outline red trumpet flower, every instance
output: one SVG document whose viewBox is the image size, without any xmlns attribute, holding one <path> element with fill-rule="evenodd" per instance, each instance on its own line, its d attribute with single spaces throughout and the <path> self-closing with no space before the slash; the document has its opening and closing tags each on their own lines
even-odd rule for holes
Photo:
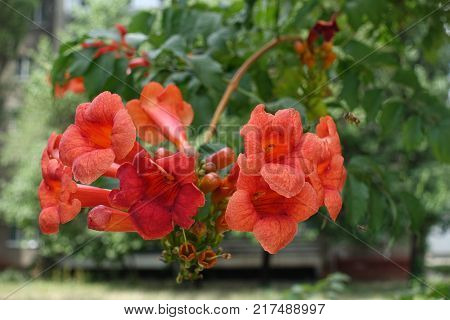
<svg viewBox="0 0 450 320">
<path fill-rule="evenodd" d="M 212 154 L 205 159 L 206 163 L 213 163 L 215 166 L 216 170 L 220 170 L 226 167 L 231 164 L 235 161 L 235 155 L 234 150 L 228 147 L 225 147 Z"/>
<path fill-rule="evenodd" d="M 303 186 L 305 179 L 301 164 L 295 156 L 295 152 L 300 143 L 302 135 L 302 125 L 299 113 L 293 109 L 288 109 L 277 111 L 275 115 L 264 112 L 264 105 L 260 104 L 254 108 L 249 121 L 241 130 L 241 135 L 243 136 L 245 149 L 245 156 L 241 157 L 240 168 L 241 174 L 250 175 L 261 175 L 268 184 L 270 188 L 279 194 L 288 197 L 292 197 L 299 193 Z"/>
<path fill-rule="evenodd" d="M 58 233 L 59 225 L 71 221 L 80 211 L 82 207 L 89 207 L 101 204 L 109 204 L 109 199 L 108 197 L 110 190 L 76 184 L 72 179 L 72 173 L 71 168 L 63 165 L 59 158 L 59 151 L 58 147 L 61 136 L 53 133 L 49 138 L 47 147 L 43 151 L 41 162 L 41 166 L 43 179 L 40 184 L 38 193 L 42 210 L 39 217 L 39 223 L 41 231 L 46 234 Z"/>
<path fill-rule="evenodd" d="M 333 15 L 329 21 L 320 20 L 316 22 L 316 23 L 310 31 L 308 37 L 307 41 L 310 47 L 314 43 L 312 42 L 316 41 L 321 34 L 325 42 L 327 42 L 332 41 L 333 37 L 334 37 L 335 33 L 339 31 L 339 28 L 336 21 L 336 15 Z"/>
<path fill-rule="evenodd" d="M 343 164 L 345 159 L 342 156 L 340 141 L 336 126 L 333 120 L 329 115 L 321 118 L 319 123 L 316 127 L 316 132 L 319 138 L 323 141 L 324 149 L 317 167 L 317 172 L 324 190 L 324 203 L 328 210 L 333 220 L 337 218 L 342 206 L 341 192 L 345 183 L 346 177 L 346 170 Z"/>
<path fill-rule="evenodd" d="M 184 101 L 180 90 L 175 85 L 169 84 L 165 89 L 158 82 L 151 82 L 144 87 L 141 93 L 140 99 L 135 99 L 128 102 L 126 107 L 133 120 L 135 125 L 138 130 L 139 137 L 145 141 L 155 145 L 161 143 L 166 138 L 182 150 L 190 148 L 186 135 L 185 127 L 191 123 L 193 118 L 193 111 L 191 105 Z"/>
<path fill-rule="evenodd" d="M 91 183 L 102 175 L 106 173 L 115 162 L 119 162 L 126 157 L 135 146 L 136 136 L 135 128 L 131 119 L 124 107 L 121 99 L 118 95 L 108 92 L 104 92 L 99 95 L 90 103 L 85 103 L 78 106 L 76 113 L 75 124 L 68 127 L 62 136 L 60 146 L 61 159 L 64 164 L 72 167 L 74 176 L 78 180 L 84 183 Z"/>
<path fill-rule="evenodd" d="M 331 116 L 321 117 L 316 129 L 316 134 L 309 133 L 304 135 L 300 149 L 300 154 L 302 158 L 302 163 L 306 176 L 306 181 L 310 182 L 317 192 L 319 205 L 326 205 L 332 219 L 335 220 L 341 210 L 342 204 L 341 192 L 346 179 L 346 171 L 343 165 L 344 161 L 342 154 L 340 141 L 336 126 Z"/>
<path fill-rule="evenodd" d="M 146 67 L 150 66 L 150 62 L 147 57 L 148 56 L 141 56 L 143 57 L 138 57 L 134 58 L 129 61 L 128 66 L 131 70 L 132 69 L 139 67 Z"/>
<path fill-rule="evenodd" d="M 84 79 L 83 77 L 78 77 L 70 78 L 68 77 L 66 81 L 63 85 L 59 84 L 55 84 L 54 90 L 54 94 L 56 98 L 61 98 L 68 92 L 72 92 L 76 94 L 79 94 L 85 92 Z"/>
<path fill-rule="evenodd" d="M 195 159 L 182 153 L 177 153 L 173 155 L 153 160 L 144 149 L 135 158 L 133 164 L 125 163 L 119 169 L 117 175 L 120 181 L 120 190 L 113 190 L 110 195 L 111 203 L 116 207 L 128 210 L 139 234 L 145 239 L 156 239 L 164 237 L 173 230 L 175 224 L 187 229 L 195 222 L 192 218 L 196 215 L 198 208 L 204 205 L 205 199 L 203 193 L 193 184 L 195 176 L 194 171 Z"/>
<path fill-rule="evenodd" d="M 291 242 L 297 231 L 297 224 L 306 220 L 315 213 L 319 208 L 316 197 L 316 193 L 309 183 L 304 183 L 300 191 L 296 196 L 289 198 L 283 196 L 272 190 L 262 177 L 256 176 L 240 175 L 237 184 L 237 190 L 230 198 L 226 211 L 226 222 L 231 230 L 249 232 L 253 232 L 256 238 L 265 250 L 272 254 L 277 252 Z"/>
<path fill-rule="evenodd" d="M 100 231 L 117 232 L 136 232 L 136 228 L 131 217 L 129 213 L 111 207 L 100 205 L 95 207 L 89 212 L 88 217 L 88 228 L 94 230 Z"/>
</svg>

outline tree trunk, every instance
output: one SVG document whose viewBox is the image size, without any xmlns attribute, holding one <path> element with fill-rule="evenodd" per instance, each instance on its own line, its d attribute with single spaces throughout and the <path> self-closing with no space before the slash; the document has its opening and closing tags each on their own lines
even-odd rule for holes
<svg viewBox="0 0 450 320">
<path fill-rule="evenodd" d="M 428 228 L 422 227 L 419 234 L 413 233 L 411 237 L 410 265 L 410 272 L 415 276 L 420 278 L 424 276 L 425 268 L 426 241 Z M 412 275 L 411 278 L 415 278 Z"/>
</svg>

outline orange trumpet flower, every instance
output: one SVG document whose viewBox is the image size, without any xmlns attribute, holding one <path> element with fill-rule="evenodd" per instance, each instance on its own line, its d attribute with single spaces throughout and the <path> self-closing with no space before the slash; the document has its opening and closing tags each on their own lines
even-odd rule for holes
<svg viewBox="0 0 450 320">
<path fill-rule="evenodd" d="M 187 139 L 185 127 L 191 123 L 193 118 L 193 111 L 191 105 L 184 101 L 181 92 L 176 85 L 170 84 L 165 88 L 157 82 L 151 82 L 142 89 L 140 99 L 135 99 L 128 102 L 126 107 L 133 120 L 138 132 L 139 137 L 145 141 L 154 145 L 161 143 L 166 138 L 182 150 L 191 149 Z"/>
<path fill-rule="evenodd" d="M 76 111 L 76 115 L 75 124 L 68 127 L 61 138 L 60 147 L 60 154 L 61 160 L 65 165 L 73 167 L 72 168 L 75 179 L 87 184 L 92 182 L 107 172 L 114 163 L 118 163 L 125 158 L 135 146 L 136 136 L 136 131 L 132 121 L 122 103 L 121 99 L 118 95 L 108 92 L 104 92 L 99 95 L 90 103 L 86 103 L 79 105 Z"/>
</svg>

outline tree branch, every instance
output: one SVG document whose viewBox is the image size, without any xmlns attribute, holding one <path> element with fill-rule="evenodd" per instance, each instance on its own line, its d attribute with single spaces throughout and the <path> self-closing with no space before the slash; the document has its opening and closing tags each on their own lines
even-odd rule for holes
<svg viewBox="0 0 450 320">
<path fill-rule="evenodd" d="M 286 42 L 291 42 L 302 39 L 298 36 L 292 35 L 284 35 L 273 39 L 268 42 L 264 45 L 247 59 L 236 72 L 230 81 L 219 103 L 216 108 L 215 112 L 212 118 L 207 133 L 206 131 L 204 142 L 208 143 L 214 134 L 219 120 L 227 105 L 228 101 L 233 93 L 237 88 L 242 77 L 246 73 L 250 66 L 266 53 L 281 43 Z"/>
</svg>

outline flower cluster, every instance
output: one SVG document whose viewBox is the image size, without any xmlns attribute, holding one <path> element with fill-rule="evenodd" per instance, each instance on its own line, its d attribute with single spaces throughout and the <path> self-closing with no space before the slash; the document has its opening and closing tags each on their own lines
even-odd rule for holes
<svg viewBox="0 0 450 320">
<path fill-rule="evenodd" d="M 319 20 L 310 30 L 308 37 L 306 41 L 296 41 L 294 45 L 295 51 L 299 54 L 301 62 L 310 68 L 313 68 L 318 58 L 325 69 L 329 68 L 336 58 L 336 55 L 333 51 L 333 39 L 335 34 L 339 29 L 336 22 L 336 16 L 333 16 L 330 21 Z M 321 36 L 322 38 L 322 43 L 318 46 L 318 41 Z"/>
<path fill-rule="evenodd" d="M 297 233 L 298 224 L 308 219 L 324 205 L 334 221 L 342 207 L 341 193 L 346 177 L 339 136 L 333 119 L 328 116 L 320 118 L 315 133 L 304 133 L 300 114 L 292 108 L 278 111 L 274 114 L 266 113 L 264 105 L 255 106 L 248 123 L 240 129 L 245 151 L 237 157 L 231 148 L 224 147 L 209 154 L 200 153 L 190 144 L 186 131 L 194 116 L 192 106 L 184 100 L 180 89 L 172 83 L 164 87 L 158 82 L 149 82 L 143 88 L 138 99 L 129 100 L 125 105 L 120 96 L 106 91 L 98 95 L 90 102 L 81 104 L 76 108 L 75 121 L 61 134 L 52 133 L 42 155 L 42 181 L 39 187 L 39 197 L 42 209 L 39 218 L 40 230 L 46 234 L 58 233 L 60 226 L 74 219 L 83 208 L 89 208 L 87 223 L 89 229 L 104 232 L 127 232 L 136 233 L 145 240 L 161 240 L 163 260 L 168 263 L 177 262 L 180 267 L 177 281 L 200 279 L 202 270 L 212 268 L 220 258 L 227 259 L 231 256 L 219 246 L 227 230 L 252 232 L 266 251 L 273 254 L 289 244 Z M 106 44 L 100 41 L 83 44 L 97 49 L 94 58 L 110 52 L 123 53 L 130 58 L 134 53 L 125 43 L 126 29 L 117 25 L 122 41 Z M 320 33 L 328 42 L 338 28 L 319 22 L 310 33 L 311 45 Z M 102 177 L 111 177 L 117 186 L 112 190 L 90 185 Z M 168 149 L 155 147 L 163 142 L 172 143 Z"/>
<path fill-rule="evenodd" d="M 126 27 L 121 24 L 116 24 L 116 29 L 119 36 L 119 40 L 113 39 L 89 39 L 83 42 L 81 45 L 84 48 L 95 48 L 92 58 L 95 59 L 101 56 L 110 52 L 114 53 L 115 57 L 119 58 L 123 57 L 129 59 L 128 65 L 129 69 L 133 69 L 139 67 L 146 67 L 150 66 L 150 62 L 146 53 L 144 51 L 141 56 L 138 56 L 135 48 L 129 44 L 127 40 L 127 36 L 128 32 Z"/>
<path fill-rule="evenodd" d="M 134 69 L 139 68 L 145 72 L 147 71 L 144 69 L 150 67 L 151 63 L 146 52 L 138 53 L 136 49 L 127 40 L 128 31 L 127 31 L 126 27 L 120 24 L 116 24 L 116 31 L 111 33 L 110 38 L 105 37 L 97 38 L 88 38 L 81 43 L 81 49 L 87 49 L 79 53 L 82 59 L 95 61 L 102 56 L 106 54 L 113 54 L 115 59 L 119 59 L 123 58 L 127 60 L 128 64 L 126 70 L 126 75 L 129 75 Z M 63 81 L 55 81 L 54 86 L 54 96 L 61 99 L 67 92 L 71 92 L 77 94 L 85 92 L 85 81 L 84 77 L 80 75 L 74 76 L 70 72 L 65 71 Z M 88 50 L 92 50 L 92 55 L 86 55 L 86 52 L 91 52 Z"/>
<path fill-rule="evenodd" d="M 274 115 L 265 112 L 264 105 L 258 105 L 253 111 L 249 122 L 242 128 L 241 133 L 244 140 L 245 153 L 239 155 L 237 163 L 240 168 L 235 191 L 230 199 L 226 211 L 226 221 L 230 229 L 245 232 L 252 232 L 265 250 L 271 253 L 275 253 L 292 241 L 297 231 L 297 224 L 310 218 L 322 205 L 326 206 L 332 219 L 336 219 L 342 205 L 341 193 L 346 177 L 346 171 L 344 167 L 339 138 L 334 121 L 329 116 L 322 118 L 316 128 L 316 133 L 304 133 L 299 113 L 293 109 L 280 110 Z"/>
</svg>

